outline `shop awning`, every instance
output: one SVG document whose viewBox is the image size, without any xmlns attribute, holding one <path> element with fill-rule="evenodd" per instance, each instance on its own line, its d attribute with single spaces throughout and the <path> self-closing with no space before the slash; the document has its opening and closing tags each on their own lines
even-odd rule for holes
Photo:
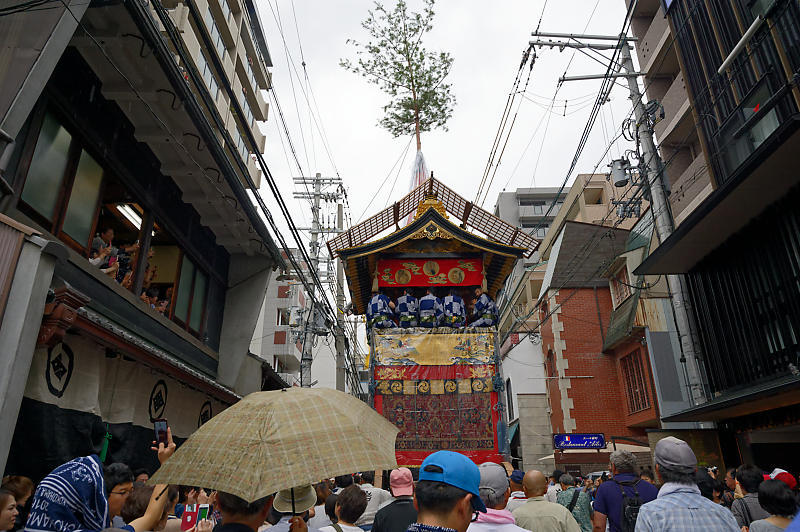
<svg viewBox="0 0 800 532">
<path fill-rule="evenodd" d="M 743 416 L 800 403 L 800 376 L 790 375 L 785 377 L 745 388 L 724 395 L 697 406 L 679 412 L 663 418 L 665 422 L 702 421 L 719 421 L 735 417 Z"/>
</svg>

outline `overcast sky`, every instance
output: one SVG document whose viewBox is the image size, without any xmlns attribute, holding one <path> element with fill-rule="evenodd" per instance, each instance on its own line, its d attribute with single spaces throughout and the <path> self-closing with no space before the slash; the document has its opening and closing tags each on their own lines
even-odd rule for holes
<svg viewBox="0 0 800 532">
<path fill-rule="evenodd" d="M 388 98 L 374 85 L 338 66 L 341 58 L 355 57 L 354 49 L 346 43 L 347 38 L 366 39 L 360 24 L 373 4 L 365 0 L 259 0 L 262 21 L 273 61 L 272 80 L 293 141 L 305 173 L 336 174 L 324 148 L 314 118 L 324 127 L 335 166 L 348 189 L 353 223 L 369 216 L 409 192 L 410 173 L 416 149 L 412 143 L 401 166 L 394 166 L 409 143 L 409 138 L 394 138 L 377 125 Z M 543 0 L 515 1 L 440 0 L 435 6 L 434 30 L 423 38 L 428 50 L 450 52 L 455 60 L 449 80 L 457 101 L 448 131 L 433 131 L 422 135 L 423 153 L 434 175 L 469 200 L 474 200 L 505 103 L 524 51 L 542 12 Z M 558 92 L 555 108 L 548 125 L 546 109 L 574 51 L 543 48 L 538 53 L 527 91 L 528 99 L 523 99 L 515 125 L 484 207 L 492 211 L 499 191 L 532 186 L 559 186 L 566 175 L 600 80 L 568 82 Z M 564 0 L 547 2 L 540 30 L 548 32 L 618 34 L 622 25 L 625 7 L 624 0 Z M 292 179 L 298 172 L 291 158 L 275 107 L 271 106 L 268 121 L 263 128 L 267 135 L 266 159 L 299 227 L 311 224 L 308 203 L 291 199 Z M 598 122 L 574 174 L 591 171 L 630 107 L 626 89 L 616 87 Z M 596 74 L 605 71 L 600 64 L 577 52 L 567 74 Z M 312 119 L 303 90 L 309 95 L 307 83 L 316 98 Z M 420 9 L 421 1 L 407 0 L 411 10 Z M 301 64 L 301 46 L 309 81 L 305 80 Z M 621 142 L 609 154 L 615 156 L 626 148 Z M 262 193 L 272 206 L 271 192 L 264 188 Z M 598 171 L 604 171 L 612 156 L 606 157 Z M 272 214 L 285 227 L 277 209 Z"/>
</svg>

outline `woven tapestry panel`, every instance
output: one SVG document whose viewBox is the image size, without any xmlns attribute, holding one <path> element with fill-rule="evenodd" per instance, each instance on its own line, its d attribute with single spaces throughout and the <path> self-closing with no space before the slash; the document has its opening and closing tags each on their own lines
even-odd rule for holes
<svg viewBox="0 0 800 532">
<path fill-rule="evenodd" d="M 382 398 L 383 415 L 400 429 L 396 442 L 397 451 L 430 451 L 446 449 L 471 450 L 494 450 L 494 445 L 491 394 L 487 393 L 466 394 L 456 393 L 439 395 L 387 395 Z"/>
</svg>

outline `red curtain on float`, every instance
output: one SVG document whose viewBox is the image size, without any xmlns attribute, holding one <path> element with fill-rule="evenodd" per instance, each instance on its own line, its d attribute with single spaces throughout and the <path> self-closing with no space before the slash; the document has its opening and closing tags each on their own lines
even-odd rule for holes
<svg viewBox="0 0 800 532">
<path fill-rule="evenodd" d="M 493 386 L 496 367 L 494 360 L 494 331 L 464 331 L 418 330 L 413 331 L 394 329 L 376 332 L 373 344 L 374 408 L 400 429 L 396 442 L 397 463 L 402 466 L 419 466 L 426 457 L 433 452 L 445 449 L 461 452 L 477 463 L 489 461 L 499 462 L 503 459 L 498 451 L 497 430 L 499 415 L 497 407 L 499 398 Z"/>
</svg>

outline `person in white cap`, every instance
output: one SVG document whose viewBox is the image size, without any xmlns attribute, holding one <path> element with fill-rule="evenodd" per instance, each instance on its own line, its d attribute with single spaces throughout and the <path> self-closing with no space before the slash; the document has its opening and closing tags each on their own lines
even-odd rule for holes
<svg viewBox="0 0 800 532">
<path fill-rule="evenodd" d="M 308 511 L 314 507 L 317 499 L 316 492 L 311 484 L 278 491 L 274 498 L 272 508 L 267 517 L 266 521 L 272 525 L 269 529 L 272 532 L 286 532 L 307 529 L 305 521 L 308 517 Z M 316 532 L 316 529 L 308 529 L 311 532 Z"/>
<path fill-rule="evenodd" d="M 511 512 L 506 507 L 511 492 L 509 480 L 505 469 L 501 465 L 487 461 L 479 466 L 480 474 L 479 494 L 487 509 L 487 513 L 479 513 L 476 520 L 469 525 L 468 532 L 524 532 L 525 530 L 517 525 Z"/>
<path fill-rule="evenodd" d="M 663 483 L 656 499 L 641 506 L 636 521 L 635 532 L 654 531 L 669 531 L 740 532 L 740 528 L 730 511 L 722 505 L 716 504 L 702 496 L 694 480 L 694 475 L 697 469 L 697 460 L 690 446 L 684 441 L 671 436 L 662 439 L 656 445 L 654 456 L 656 467 L 656 474 Z"/>
</svg>

